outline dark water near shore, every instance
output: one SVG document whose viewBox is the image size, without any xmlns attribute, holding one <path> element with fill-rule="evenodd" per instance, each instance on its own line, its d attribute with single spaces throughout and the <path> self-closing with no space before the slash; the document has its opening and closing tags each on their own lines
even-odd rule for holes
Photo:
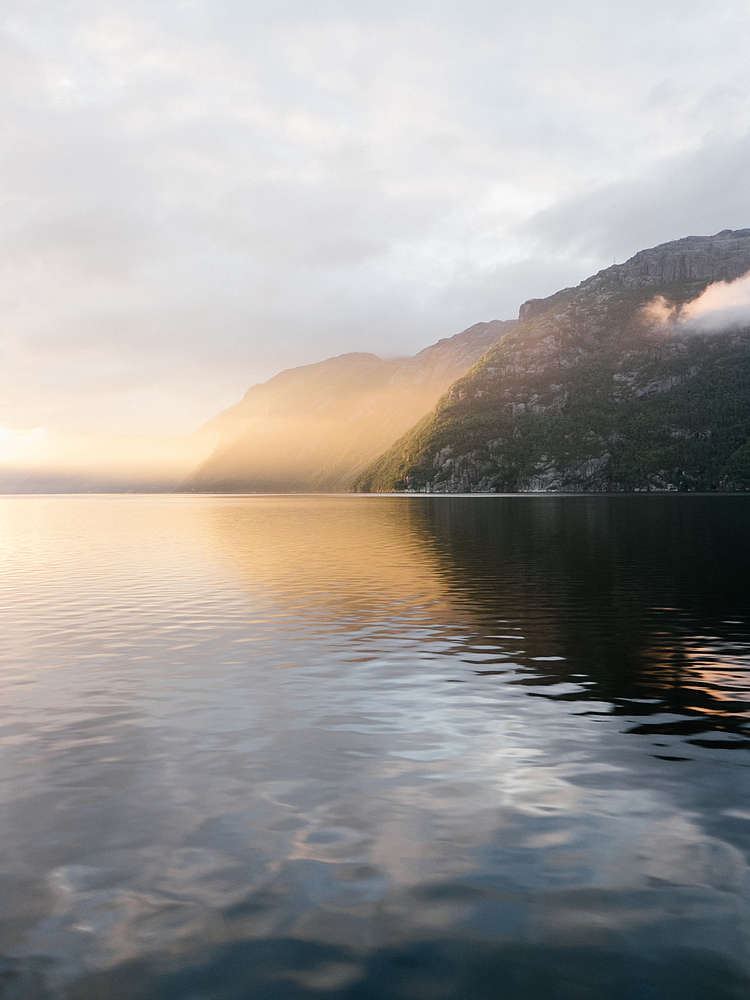
<svg viewBox="0 0 750 1000">
<path fill-rule="evenodd" d="M 628 497 L 0 497 L 2 563 L 0 757 L 0 997 L 18 1000 L 495 1000 L 745 1000 L 750 994 L 750 497 L 632 496 Z"/>
</svg>

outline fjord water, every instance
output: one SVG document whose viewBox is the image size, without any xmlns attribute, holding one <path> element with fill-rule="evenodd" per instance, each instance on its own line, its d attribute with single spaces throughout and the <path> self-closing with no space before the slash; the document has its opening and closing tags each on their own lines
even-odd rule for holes
<svg viewBox="0 0 750 1000">
<path fill-rule="evenodd" d="M 0 828 L 0 996 L 38 1000 L 296 1000 L 303 997 L 381 1000 L 745 999 L 750 993 L 748 852 L 750 848 L 750 496 L 535 496 L 53 496 L 0 498 L 3 587 Z"/>
</svg>

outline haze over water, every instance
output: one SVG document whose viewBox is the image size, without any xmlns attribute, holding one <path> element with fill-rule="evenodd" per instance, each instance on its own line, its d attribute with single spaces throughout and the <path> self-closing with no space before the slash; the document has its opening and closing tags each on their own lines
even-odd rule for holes
<svg viewBox="0 0 750 1000">
<path fill-rule="evenodd" d="M 750 496 L 605 496 L 241 496 L 48 496 L 0 498 L 3 589 L 0 828 L 2 898 L 0 996 L 32 1000 L 295 1000 L 306 997 L 352 1000 L 746 999 L 750 988 L 748 851 L 750 847 L 750 581 Z"/>
</svg>

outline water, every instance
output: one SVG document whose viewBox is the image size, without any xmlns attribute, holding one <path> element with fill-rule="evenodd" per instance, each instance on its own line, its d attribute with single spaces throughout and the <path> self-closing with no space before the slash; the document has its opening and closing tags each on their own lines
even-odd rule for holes
<svg viewBox="0 0 750 1000">
<path fill-rule="evenodd" d="M 750 497 L 281 497 L 80 496 L 0 498 L 2 554 L 2 702 L 0 706 L 0 997 L 27 1000 L 327 1000 L 600 1000 L 718 1000 L 750 996 L 747 861 L 750 848 Z"/>
</svg>

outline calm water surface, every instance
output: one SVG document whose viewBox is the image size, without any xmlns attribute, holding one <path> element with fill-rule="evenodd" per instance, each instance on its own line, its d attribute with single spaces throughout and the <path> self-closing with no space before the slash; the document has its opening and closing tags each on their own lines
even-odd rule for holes
<svg viewBox="0 0 750 1000">
<path fill-rule="evenodd" d="M 748 853 L 750 845 L 750 497 L 312 497 L 57 496 L 0 498 L 2 565 L 0 749 L 0 996 L 20 1000 L 491 1000 L 747 1000 L 750 990 Z"/>
</svg>

